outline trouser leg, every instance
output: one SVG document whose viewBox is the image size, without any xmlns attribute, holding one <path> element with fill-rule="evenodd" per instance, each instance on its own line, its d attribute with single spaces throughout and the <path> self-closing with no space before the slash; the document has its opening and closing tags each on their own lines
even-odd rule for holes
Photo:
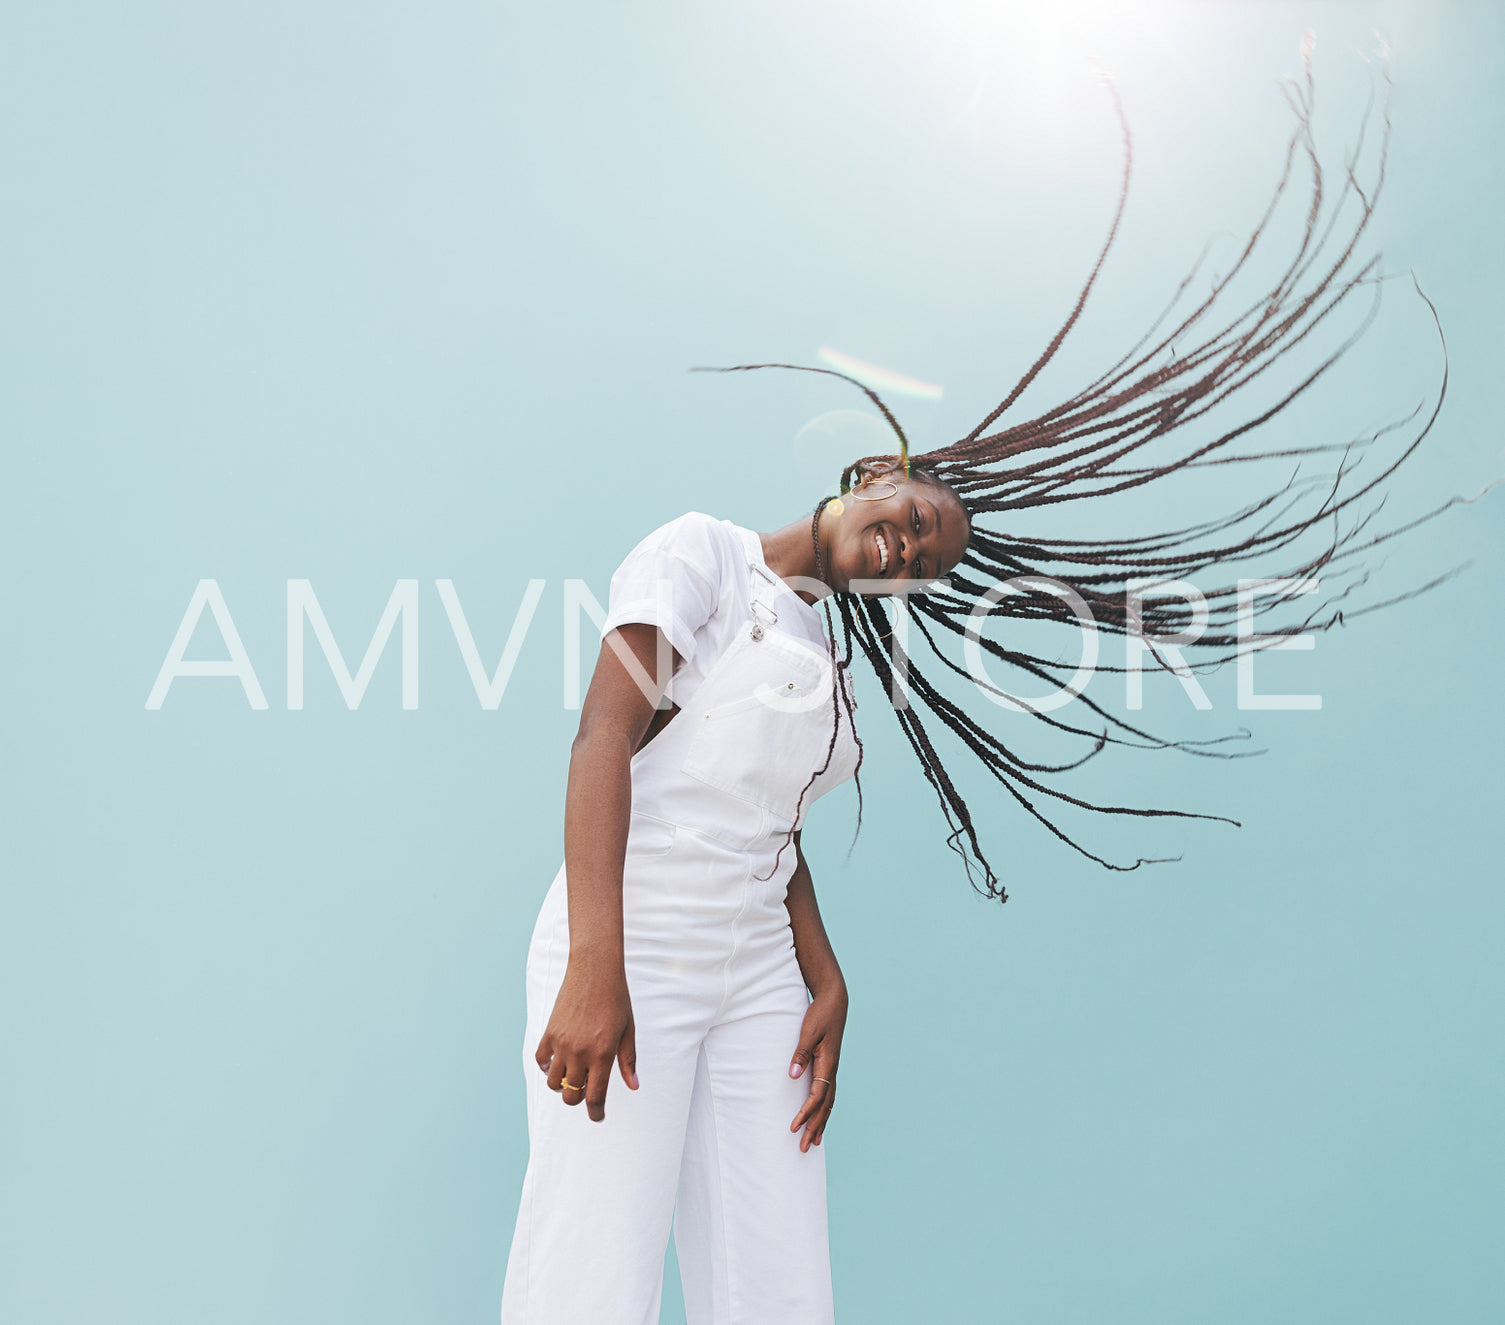
<svg viewBox="0 0 1505 1325">
<path fill-rule="evenodd" d="M 789 1125 L 808 1093 L 808 1079 L 790 1080 L 788 1070 L 808 1000 L 797 976 L 763 998 L 757 1012 L 711 1028 L 697 1058 L 674 1223 L 689 1323 L 698 1325 L 829 1325 L 834 1319 L 829 1261 L 824 1145 L 802 1153 Z"/>
<path fill-rule="evenodd" d="M 533 1057 L 562 981 L 569 946 L 561 891 L 556 914 L 543 913 L 528 959 L 528 1023 L 523 1045 L 530 1155 L 504 1289 L 501 1316 L 504 1325 L 557 1325 L 563 1319 L 597 1325 L 657 1325 L 663 1271 L 696 1061 L 705 1023 L 671 980 L 631 971 L 640 1089 L 629 1091 L 614 1068 L 603 1123 L 591 1122 L 583 1105 L 568 1108 L 548 1086 Z"/>
</svg>

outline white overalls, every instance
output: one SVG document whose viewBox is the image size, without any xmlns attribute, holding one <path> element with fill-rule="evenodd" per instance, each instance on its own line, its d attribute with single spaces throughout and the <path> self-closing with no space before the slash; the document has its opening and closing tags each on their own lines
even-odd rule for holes
<svg viewBox="0 0 1505 1325">
<path fill-rule="evenodd" d="M 826 759 L 834 721 L 829 662 L 812 645 L 779 624 L 810 608 L 766 568 L 755 535 L 739 529 L 748 585 L 742 626 L 673 719 L 631 760 L 632 808 L 623 881 L 626 971 L 635 1021 L 639 1091 L 628 1091 L 614 1067 L 603 1123 L 550 1092 L 534 1058 L 564 975 L 568 952 L 566 880 L 561 866 L 540 912 L 527 960 L 527 1027 L 522 1045 L 531 1151 L 503 1294 L 502 1325 L 655 1325 L 671 1216 L 690 1325 L 821 1325 L 832 1320 L 823 1147 L 802 1153 L 790 1123 L 809 1092 L 810 1074 L 791 1080 L 788 1071 L 808 1001 L 783 900 L 797 857 L 792 842 L 773 866 L 808 778 Z M 815 798 L 852 775 L 858 753 L 845 708 L 828 769 L 806 792 L 799 820 Z"/>
</svg>

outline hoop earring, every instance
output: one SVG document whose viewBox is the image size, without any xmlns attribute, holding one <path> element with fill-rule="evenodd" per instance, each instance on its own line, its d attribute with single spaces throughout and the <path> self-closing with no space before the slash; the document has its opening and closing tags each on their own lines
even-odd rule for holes
<svg viewBox="0 0 1505 1325">
<path fill-rule="evenodd" d="M 873 486 L 885 485 L 891 490 L 881 496 L 864 495 L 864 490 L 868 485 L 852 490 L 849 495 L 856 500 L 868 501 L 885 500 L 896 495 L 899 489 L 897 484 L 890 480 L 879 480 Z"/>
</svg>

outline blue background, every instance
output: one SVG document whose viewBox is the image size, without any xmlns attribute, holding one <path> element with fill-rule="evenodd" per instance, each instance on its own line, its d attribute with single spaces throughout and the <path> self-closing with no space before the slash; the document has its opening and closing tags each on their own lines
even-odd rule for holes
<svg viewBox="0 0 1505 1325">
<path fill-rule="evenodd" d="M 1128 218 L 1084 322 L 1021 409 L 1052 404 L 1129 345 L 1209 237 L 1244 234 L 1274 186 L 1291 120 L 1274 80 L 1298 69 L 1301 30 L 1315 28 L 1319 144 L 1334 171 L 1362 116 L 1376 28 L 1393 46 L 1395 145 L 1374 239 L 1439 305 L 1454 372 L 1442 422 L 1396 483 L 1387 518 L 1414 515 L 1501 472 L 1501 11 L 1464 3 L 822 4 L 151 3 L 35 5 L 9 12 L 0 57 L 5 293 L 0 305 L 4 679 L 0 1317 L 11 1322 L 461 1322 L 495 1317 L 526 1150 L 520 1063 L 523 958 L 534 913 L 559 860 L 566 754 L 576 718 L 561 702 L 562 582 L 579 576 L 604 600 L 609 571 L 643 532 L 689 508 L 768 530 L 800 516 L 832 482 L 795 441 L 814 418 L 862 403 L 841 384 L 793 375 L 688 376 L 690 364 L 814 359 L 823 344 L 944 386 L 940 402 L 893 397 L 922 450 L 966 433 L 1045 346 L 1088 272 L 1118 191 L 1120 140 L 1093 58 L 1115 73 L 1137 144 Z M 1323 694 L 1320 713 L 1237 714 L 1232 668 L 1207 681 L 1211 714 L 1154 680 L 1147 717 L 1176 736 L 1212 737 L 1251 719 L 1263 757 L 1218 764 L 1168 753 L 1107 755 L 1070 785 L 1085 794 L 1236 814 L 1246 827 L 1073 822 L 1114 857 L 1183 851 L 1182 862 L 1117 876 L 1080 859 L 974 781 L 968 784 L 1013 899 L 1002 909 L 968 890 L 922 777 L 864 673 L 865 825 L 850 859 L 851 789 L 825 801 L 805 839 L 853 1003 L 829 1155 L 837 1308 L 846 1322 L 1484 1322 L 1503 1318 L 1500 802 L 1500 493 L 1392 544 L 1378 583 L 1393 593 L 1471 557 L 1477 564 L 1433 593 L 1259 662 L 1262 688 Z M 1440 359 L 1424 306 L 1397 280 L 1375 332 L 1288 427 L 1311 440 L 1342 440 L 1428 398 Z M 285 582 L 308 577 L 353 667 L 397 578 L 420 580 L 420 708 L 401 711 L 396 638 L 351 712 L 310 637 L 306 708 L 285 706 Z M 198 579 L 217 579 L 271 704 L 255 712 L 232 680 L 180 679 L 158 712 L 144 703 Z M 548 585 L 501 707 L 481 710 L 433 585 L 452 577 L 490 669 L 529 579 Z M 225 656 L 207 617 L 188 656 Z M 1126 518 L 1159 525 L 1170 509 L 1149 495 Z M 1120 681 L 1091 692 L 1122 712 Z M 671 1273 L 664 1319 L 683 1319 Z"/>
</svg>

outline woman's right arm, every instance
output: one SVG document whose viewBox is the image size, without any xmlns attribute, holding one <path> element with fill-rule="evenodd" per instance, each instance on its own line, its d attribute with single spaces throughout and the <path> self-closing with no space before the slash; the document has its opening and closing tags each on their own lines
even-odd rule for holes
<svg viewBox="0 0 1505 1325">
<path fill-rule="evenodd" d="M 625 973 L 622 906 L 622 877 L 631 805 L 630 761 L 654 714 L 667 677 L 658 673 L 657 660 L 672 653 L 658 626 L 630 622 L 612 630 L 604 641 L 582 709 L 579 729 L 571 749 L 565 809 L 565 856 L 570 944 L 566 973 L 535 1059 L 566 1104 L 586 1103 L 589 1117 L 601 1122 L 613 1061 L 617 1063 L 627 1087 L 637 1089 L 634 1024 Z M 647 694 L 613 644 L 613 636 L 654 684 Z M 562 1089 L 564 1080 L 584 1090 Z"/>
</svg>

